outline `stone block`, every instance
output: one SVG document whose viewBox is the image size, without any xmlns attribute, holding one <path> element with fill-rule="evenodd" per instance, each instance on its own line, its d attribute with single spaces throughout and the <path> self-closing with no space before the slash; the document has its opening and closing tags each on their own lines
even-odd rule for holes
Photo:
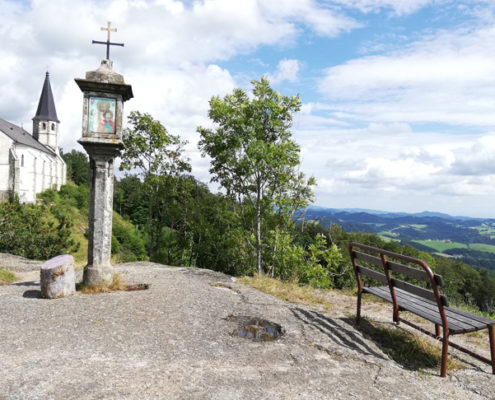
<svg viewBox="0 0 495 400">
<path fill-rule="evenodd" d="M 47 261 L 41 266 L 40 273 L 41 294 L 43 298 L 52 299 L 68 296 L 75 293 L 75 283 L 74 260 L 72 256 L 67 254 L 55 257 Z"/>
</svg>

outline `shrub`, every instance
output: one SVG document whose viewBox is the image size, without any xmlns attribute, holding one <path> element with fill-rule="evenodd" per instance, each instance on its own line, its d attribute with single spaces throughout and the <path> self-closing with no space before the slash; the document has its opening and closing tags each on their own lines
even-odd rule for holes
<svg viewBox="0 0 495 400">
<path fill-rule="evenodd" d="M 77 250 L 77 244 L 71 239 L 70 232 L 72 222 L 69 216 L 61 212 L 53 214 L 50 213 L 47 205 L 20 204 L 18 199 L 14 197 L 7 202 L 0 204 L 0 252 L 4 252 L 14 254 L 33 259 L 40 259 L 45 260 L 60 254 L 69 253 L 73 250 Z"/>
<path fill-rule="evenodd" d="M 139 234 L 132 224 L 124 221 L 120 218 L 114 216 L 112 228 L 112 253 L 119 255 L 120 261 L 125 262 L 146 260 L 146 251 L 144 243 Z"/>
</svg>

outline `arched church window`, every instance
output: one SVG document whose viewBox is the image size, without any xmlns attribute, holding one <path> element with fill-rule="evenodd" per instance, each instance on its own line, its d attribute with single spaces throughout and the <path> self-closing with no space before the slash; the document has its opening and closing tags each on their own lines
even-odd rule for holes
<svg viewBox="0 0 495 400">
<path fill-rule="evenodd" d="M 51 125 L 51 130 L 54 131 L 55 129 L 55 125 L 53 122 Z"/>
<path fill-rule="evenodd" d="M 42 124 L 42 129 L 45 130 L 46 128 L 46 124 L 44 121 Z"/>
</svg>

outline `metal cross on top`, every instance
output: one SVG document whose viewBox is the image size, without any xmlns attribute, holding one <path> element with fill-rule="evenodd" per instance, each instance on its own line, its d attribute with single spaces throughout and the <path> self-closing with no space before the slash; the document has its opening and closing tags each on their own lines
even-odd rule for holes
<svg viewBox="0 0 495 400">
<path fill-rule="evenodd" d="M 110 45 L 120 46 L 124 47 L 124 43 L 116 43 L 110 42 L 110 32 L 117 32 L 117 28 L 111 28 L 111 23 L 109 20 L 107 23 L 107 27 L 101 27 L 102 32 L 103 31 L 107 31 L 107 41 L 105 42 L 92 40 L 92 44 L 103 44 L 107 46 L 106 51 L 106 59 L 110 61 L 109 54 Z"/>
</svg>

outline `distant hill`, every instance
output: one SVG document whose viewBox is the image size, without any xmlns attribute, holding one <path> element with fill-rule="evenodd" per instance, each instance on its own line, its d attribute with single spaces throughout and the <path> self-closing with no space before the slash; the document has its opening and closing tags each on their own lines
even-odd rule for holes
<svg viewBox="0 0 495 400">
<path fill-rule="evenodd" d="M 405 244 L 409 244 L 421 250 L 445 257 L 455 257 L 467 263 L 495 270 L 495 219 L 474 218 L 462 216 L 451 216 L 447 214 L 426 211 L 419 213 L 386 212 L 382 211 L 362 209 L 336 209 L 311 206 L 305 210 L 304 219 L 317 221 L 326 228 L 333 224 L 339 224 L 344 231 L 376 233 L 385 240 L 393 240 Z"/>
</svg>

